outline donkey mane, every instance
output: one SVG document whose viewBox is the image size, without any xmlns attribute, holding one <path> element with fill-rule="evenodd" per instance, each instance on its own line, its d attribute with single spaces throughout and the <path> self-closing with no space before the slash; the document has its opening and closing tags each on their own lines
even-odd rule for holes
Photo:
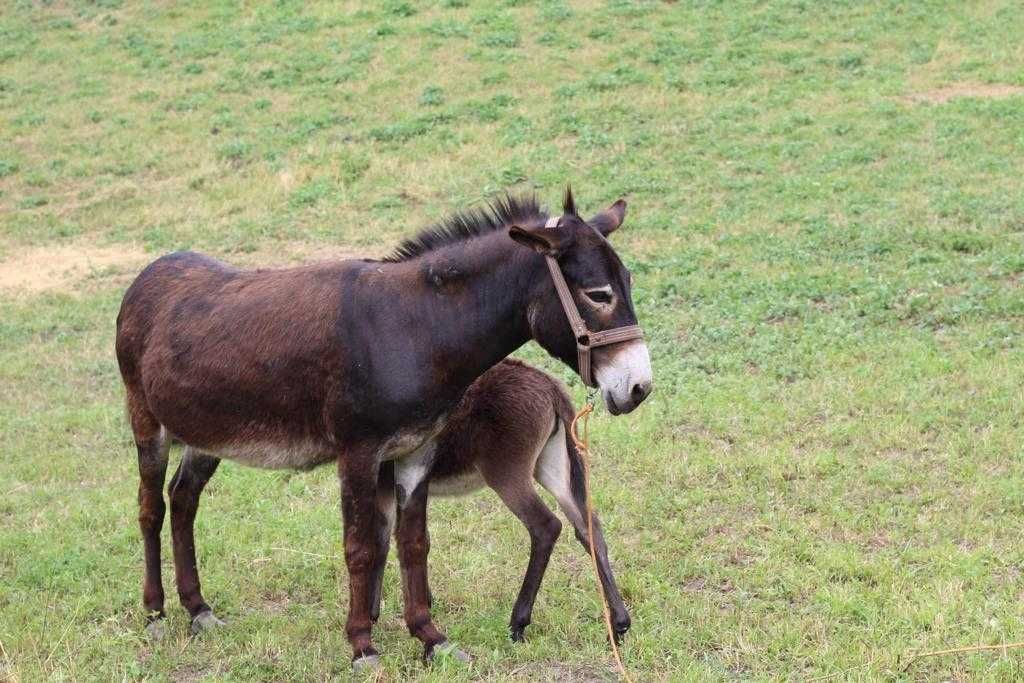
<svg viewBox="0 0 1024 683">
<path fill-rule="evenodd" d="M 515 196 L 508 194 L 487 201 L 483 206 L 464 209 L 425 229 L 414 237 L 405 240 L 381 260 L 393 263 L 407 261 L 441 247 L 500 230 L 517 223 L 528 223 L 538 219 L 546 220 L 548 216 L 546 209 L 539 204 L 536 195 Z M 570 187 L 566 187 L 563 209 L 566 213 L 576 215 L 576 210 Z"/>
</svg>

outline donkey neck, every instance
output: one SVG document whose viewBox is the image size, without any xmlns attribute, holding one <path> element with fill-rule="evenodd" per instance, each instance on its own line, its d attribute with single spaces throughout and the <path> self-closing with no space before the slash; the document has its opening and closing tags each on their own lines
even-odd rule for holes
<svg viewBox="0 0 1024 683">
<path fill-rule="evenodd" d="M 383 264 L 376 269 L 393 294 L 386 316 L 394 327 L 391 335 L 379 335 L 397 341 L 370 352 L 391 367 L 401 366 L 402 380 L 384 378 L 387 403 L 405 406 L 426 418 L 448 411 L 477 377 L 529 340 L 528 308 L 540 282 L 547 277 L 542 257 L 512 242 L 503 231 L 444 246 L 398 264 Z"/>
<path fill-rule="evenodd" d="M 419 280 L 429 302 L 426 308 L 432 318 L 436 344 L 435 363 L 446 369 L 447 380 L 453 384 L 467 386 L 480 375 L 530 339 L 530 330 L 526 314 L 540 278 L 547 278 L 543 259 L 511 241 L 503 231 L 424 254 L 416 263 Z"/>
</svg>

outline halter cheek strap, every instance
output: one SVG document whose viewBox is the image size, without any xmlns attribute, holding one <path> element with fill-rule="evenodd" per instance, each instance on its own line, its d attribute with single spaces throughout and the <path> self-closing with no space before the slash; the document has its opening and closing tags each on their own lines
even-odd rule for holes
<svg viewBox="0 0 1024 683">
<path fill-rule="evenodd" d="M 639 325 L 624 326 L 596 332 L 590 331 L 580 314 L 560 267 L 554 257 L 546 256 L 546 262 L 561 304 L 576 340 L 578 356 L 578 372 L 585 385 L 589 387 L 597 387 L 596 381 L 593 376 L 591 364 L 591 348 L 610 345 L 635 339 L 642 339 L 644 335 Z M 552 217 L 546 221 L 545 228 L 558 228 L 560 218 Z"/>
</svg>

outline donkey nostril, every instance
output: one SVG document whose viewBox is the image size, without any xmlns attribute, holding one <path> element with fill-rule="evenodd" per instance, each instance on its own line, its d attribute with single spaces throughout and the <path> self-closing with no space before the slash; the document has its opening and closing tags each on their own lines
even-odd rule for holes
<svg viewBox="0 0 1024 683">
<path fill-rule="evenodd" d="M 635 404 L 638 404 L 648 396 L 651 390 L 652 383 L 648 381 L 649 382 L 638 383 L 633 385 L 630 395 Z"/>
</svg>

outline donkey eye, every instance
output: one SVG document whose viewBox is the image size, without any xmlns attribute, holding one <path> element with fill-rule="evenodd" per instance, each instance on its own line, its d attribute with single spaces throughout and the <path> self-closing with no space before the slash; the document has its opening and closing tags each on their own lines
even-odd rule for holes
<svg viewBox="0 0 1024 683">
<path fill-rule="evenodd" d="M 609 291 L 602 289 L 597 289 L 584 292 L 588 298 L 595 303 L 602 304 L 610 303 L 612 299 L 611 293 Z"/>
</svg>

